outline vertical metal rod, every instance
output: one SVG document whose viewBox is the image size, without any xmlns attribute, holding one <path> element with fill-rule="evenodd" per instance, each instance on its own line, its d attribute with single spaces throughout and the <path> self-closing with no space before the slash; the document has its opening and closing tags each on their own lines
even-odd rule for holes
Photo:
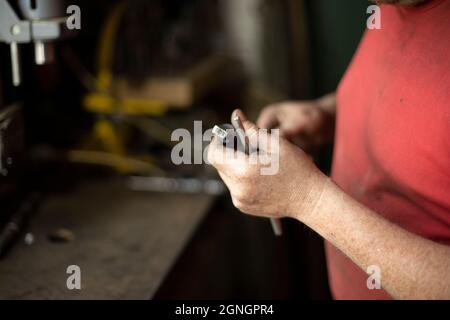
<svg viewBox="0 0 450 320">
<path fill-rule="evenodd" d="M 20 72 L 19 51 L 17 42 L 11 42 L 10 45 L 11 62 L 12 74 L 12 81 L 14 86 L 19 86 L 21 82 L 20 73 Z"/>
<path fill-rule="evenodd" d="M 280 219 L 276 218 L 270 218 L 270 220 L 274 234 L 277 236 L 281 236 L 283 234 L 282 225 Z"/>
<path fill-rule="evenodd" d="M 34 44 L 35 58 L 35 62 L 37 65 L 41 65 L 45 64 L 45 50 L 44 43 L 41 41 L 36 41 Z"/>
</svg>

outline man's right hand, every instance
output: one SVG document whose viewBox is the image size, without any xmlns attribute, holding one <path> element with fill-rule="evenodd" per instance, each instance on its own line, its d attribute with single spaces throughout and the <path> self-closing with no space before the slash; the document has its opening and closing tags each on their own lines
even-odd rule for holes
<svg viewBox="0 0 450 320">
<path fill-rule="evenodd" d="M 257 124 L 259 128 L 271 129 L 276 128 L 280 128 L 280 135 L 286 138 L 306 151 L 310 151 L 319 146 L 332 140 L 334 132 L 335 108 L 335 98 L 333 93 L 320 99 L 311 101 L 283 102 L 267 106 L 262 111 L 258 119 Z"/>
</svg>

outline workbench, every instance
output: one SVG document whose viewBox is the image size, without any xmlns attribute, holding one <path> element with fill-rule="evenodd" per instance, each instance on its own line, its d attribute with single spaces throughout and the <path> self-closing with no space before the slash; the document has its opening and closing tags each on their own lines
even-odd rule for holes
<svg viewBox="0 0 450 320">
<path fill-rule="evenodd" d="M 7 256 L 0 260 L 0 299 L 148 299 L 152 297 L 194 232 L 214 200 L 214 196 L 195 194 L 175 194 L 129 191 L 120 181 L 96 180 L 81 183 L 69 192 L 52 195 L 44 201 L 37 214 L 33 216 L 27 231 L 35 237 L 32 244 L 26 244 L 22 237 Z M 69 265 L 78 265 L 81 270 L 81 289 L 69 290 L 66 285 L 67 278 L 71 275 L 65 272 Z M 74 240 L 67 242 L 51 242 L 48 237 L 52 230 L 66 228 L 74 233 Z"/>
</svg>

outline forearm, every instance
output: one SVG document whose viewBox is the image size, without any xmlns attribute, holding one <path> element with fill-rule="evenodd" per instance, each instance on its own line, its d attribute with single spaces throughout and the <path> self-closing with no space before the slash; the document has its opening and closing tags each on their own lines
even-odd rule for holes
<svg viewBox="0 0 450 320">
<path fill-rule="evenodd" d="M 403 299 L 450 299 L 450 248 L 433 242 L 408 232 L 388 221 L 356 201 L 346 194 L 329 179 L 313 212 L 299 215 L 298 218 L 333 244 L 365 271 L 369 265 L 377 265 L 381 271 L 381 284 L 393 297 Z"/>
</svg>

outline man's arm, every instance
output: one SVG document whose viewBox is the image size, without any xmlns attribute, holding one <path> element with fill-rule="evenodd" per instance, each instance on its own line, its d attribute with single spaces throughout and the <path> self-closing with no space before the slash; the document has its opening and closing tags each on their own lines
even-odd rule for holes
<svg viewBox="0 0 450 320">
<path fill-rule="evenodd" d="M 349 196 L 330 180 L 328 180 L 314 210 L 309 214 L 302 214 L 297 218 L 306 224 L 339 249 L 365 271 L 369 265 L 377 265 L 381 271 L 381 284 L 394 298 L 403 299 L 450 299 L 450 248 L 431 241 L 408 232 L 383 218 Z"/>
<path fill-rule="evenodd" d="M 267 217 L 289 217 L 294 218 L 306 224 L 338 248 L 364 270 L 371 265 L 377 265 L 381 271 L 381 284 L 393 297 L 403 299 L 450 299 L 450 247 L 444 246 L 408 232 L 388 221 L 350 197 L 320 171 L 303 151 L 281 137 L 278 148 L 274 148 L 270 145 L 259 144 L 259 139 L 270 141 L 269 133 L 259 131 L 256 125 L 247 120 L 242 112 L 236 111 L 242 122 L 250 144 L 258 145 L 260 153 L 265 154 L 279 161 L 278 172 L 272 175 L 261 175 L 262 163 L 252 163 L 247 156 L 238 152 L 230 159 L 222 157 L 226 153 L 222 144 L 214 140 L 209 146 L 208 161 L 215 167 L 230 190 L 233 203 L 237 208 L 246 213 Z"/>
</svg>

